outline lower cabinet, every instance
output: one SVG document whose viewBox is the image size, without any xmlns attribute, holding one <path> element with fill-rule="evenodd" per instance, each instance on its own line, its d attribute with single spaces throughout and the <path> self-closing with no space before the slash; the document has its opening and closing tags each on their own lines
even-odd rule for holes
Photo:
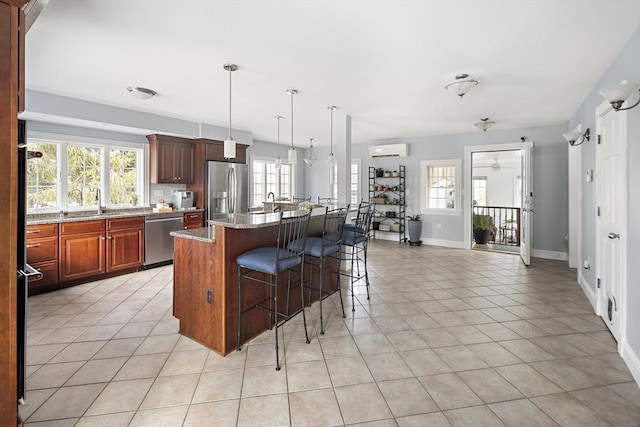
<svg viewBox="0 0 640 427">
<path fill-rule="evenodd" d="M 26 236 L 27 262 L 42 274 L 41 280 L 29 280 L 28 284 L 30 292 L 39 288 L 58 283 L 58 260 L 59 256 L 58 231 L 58 224 L 44 224 L 40 225 L 31 225 L 27 226 Z"/>
<path fill-rule="evenodd" d="M 203 212 L 194 212 L 190 213 L 184 213 L 184 228 L 187 229 L 199 228 L 203 227 Z"/>
<path fill-rule="evenodd" d="M 136 268 L 142 265 L 144 257 L 144 217 L 131 217 L 103 220 L 69 222 L 60 224 L 60 245 L 59 278 L 60 282 L 70 281 L 128 269 Z"/>
</svg>

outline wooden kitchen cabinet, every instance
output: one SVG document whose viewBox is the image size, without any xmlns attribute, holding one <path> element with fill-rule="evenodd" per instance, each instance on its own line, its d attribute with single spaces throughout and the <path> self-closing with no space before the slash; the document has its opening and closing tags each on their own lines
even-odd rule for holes
<svg viewBox="0 0 640 427">
<path fill-rule="evenodd" d="M 92 221 L 85 221 L 62 223 L 60 227 L 60 256 L 59 277 L 60 281 L 65 281 L 83 278 L 102 274 L 106 272 L 105 261 L 105 249 L 106 233 L 104 220 L 94 220 Z"/>
<path fill-rule="evenodd" d="M 109 272 L 138 267 L 142 265 L 144 260 L 144 217 L 133 217 L 131 218 L 125 218 L 111 219 L 107 220 L 106 261 L 106 271 Z"/>
<path fill-rule="evenodd" d="M 195 160 L 195 143 L 192 139 L 181 138 L 156 134 L 146 136 L 150 143 L 150 179 L 151 183 L 156 184 L 162 183 L 169 184 L 181 183 L 188 184 L 194 182 Z"/>
<path fill-rule="evenodd" d="M 59 251 L 58 236 L 58 224 L 43 224 L 41 225 L 31 225 L 27 226 L 26 234 L 27 262 L 34 268 L 42 273 L 42 279 L 35 281 L 29 281 L 29 292 L 31 293 L 39 288 L 57 283 L 58 281 L 58 255 Z"/>
<path fill-rule="evenodd" d="M 246 153 L 247 145 L 236 143 L 236 157 L 231 159 L 224 158 L 224 145 L 223 141 L 204 139 L 199 139 L 198 142 L 204 143 L 204 161 L 223 161 L 235 163 L 246 163 Z"/>
<path fill-rule="evenodd" d="M 190 212 L 184 214 L 184 228 L 187 229 L 199 228 L 203 227 L 203 219 L 204 215 L 203 212 Z"/>
</svg>

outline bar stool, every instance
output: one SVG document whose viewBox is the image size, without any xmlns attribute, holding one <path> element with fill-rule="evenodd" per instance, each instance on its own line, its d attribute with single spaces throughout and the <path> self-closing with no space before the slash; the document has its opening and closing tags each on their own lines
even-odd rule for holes
<svg viewBox="0 0 640 427">
<path fill-rule="evenodd" d="M 289 313 L 289 293 L 291 289 L 291 271 L 298 271 L 300 278 L 301 303 L 306 342 L 310 342 L 308 336 L 305 311 L 303 274 L 304 270 L 304 246 L 311 212 L 291 211 L 280 213 L 276 243 L 275 247 L 260 247 L 241 254 L 236 259 L 237 267 L 238 301 L 237 351 L 241 351 L 241 335 L 242 315 L 253 308 L 259 307 L 269 311 L 269 325 L 271 329 L 272 318 L 275 325 L 275 336 L 276 370 L 280 370 L 278 333 L 280 318 L 285 322 L 294 316 Z M 268 286 L 269 292 L 267 297 L 253 304 L 249 307 L 243 308 L 243 278 L 249 281 Z M 286 312 L 281 311 L 278 307 L 278 297 L 280 272 L 288 271 L 287 280 L 287 295 Z M 293 241 L 302 242 L 302 246 L 298 251 L 288 246 Z M 269 274 L 268 281 L 263 279 L 263 274 Z"/>
<path fill-rule="evenodd" d="M 366 283 L 367 299 L 370 299 L 369 290 L 369 281 L 367 267 L 367 250 L 369 238 L 370 225 L 373 214 L 374 205 L 368 202 L 361 201 L 359 205 L 355 223 L 346 223 L 342 239 L 342 247 L 349 247 L 351 251 L 350 259 L 351 263 L 351 269 L 350 274 L 340 273 L 340 274 L 350 276 L 350 289 L 352 300 L 352 311 L 355 311 L 354 283 L 364 278 Z M 364 273 L 360 274 L 360 265 L 361 261 L 364 265 Z M 346 257 L 341 254 L 341 258 L 345 260 L 350 260 Z"/>
<path fill-rule="evenodd" d="M 336 260 L 337 290 L 340 296 L 343 317 L 346 317 L 344 307 L 339 278 L 340 264 L 341 258 L 340 253 L 343 234 L 346 217 L 349 211 L 349 206 L 345 207 L 332 209 L 325 207 L 325 213 L 321 237 L 308 237 L 304 249 L 305 257 L 305 261 L 309 266 L 309 277 L 307 289 L 309 290 L 309 303 L 311 300 L 311 294 L 312 290 L 318 291 L 320 318 L 320 334 L 324 335 L 322 300 L 331 294 L 323 289 L 325 272 L 325 268 L 329 260 Z M 318 266 L 319 276 L 318 288 L 312 287 L 313 267 Z M 299 249 L 299 242 L 293 242 L 294 249 Z"/>
<path fill-rule="evenodd" d="M 318 204 L 323 204 L 334 205 L 338 203 L 338 199 L 337 198 L 329 197 L 322 197 L 318 196 Z"/>
</svg>

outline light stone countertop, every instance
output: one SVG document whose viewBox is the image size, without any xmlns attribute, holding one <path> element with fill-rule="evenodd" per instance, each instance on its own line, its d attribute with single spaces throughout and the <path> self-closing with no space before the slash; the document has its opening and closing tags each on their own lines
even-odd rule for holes
<svg viewBox="0 0 640 427">
<path fill-rule="evenodd" d="M 27 214 L 27 225 L 33 225 L 50 224 L 71 222 L 98 220 L 133 217 L 142 216 L 150 218 L 174 217 L 191 212 L 201 212 L 205 210 L 201 209 L 176 210 L 169 212 L 160 212 L 154 213 L 151 208 L 130 208 L 132 209 L 108 210 L 98 215 L 96 211 L 66 211 L 62 217 L 59 213 L 33 214 Z"/>
<path fill-rule="evenodd" d="M 174 237 L 181 238 L 198 241 L 206 243 L 215 243 L 215 226 L 207 226 L 207 227 L 185 230 L 173 231 L 169 234 Z"/>
</svg>

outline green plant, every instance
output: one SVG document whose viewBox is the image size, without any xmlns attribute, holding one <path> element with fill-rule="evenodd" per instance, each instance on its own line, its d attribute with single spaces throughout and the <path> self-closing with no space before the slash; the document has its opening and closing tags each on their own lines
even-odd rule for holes
<svg viewBox="0 0 640 427">
<path fill-rule="evenodd" d="M 413 215 L 408 215 L 407 217 L 409 221 L 420 221 L 421 215 L 422 214 L 415 214 Z"/>
<path fill-rule="evenodd" d="M 387 193 L 382 193 L 375 196 L 378 198 L 382 198 L 386 200 L 388 200 L 389 197 Z"/>
<path fill-rule="evenodd" d="M 274 201 L 288 201 L 291 200 L 287 197 L 283 196 L 278 196 L 276 197 L 275 197 Z"/>
<path fill-rule="evenodd" d="M 492 230 L 491 217 L 488 215 L 473 214 L 473 230 Z"/>
</svg>

